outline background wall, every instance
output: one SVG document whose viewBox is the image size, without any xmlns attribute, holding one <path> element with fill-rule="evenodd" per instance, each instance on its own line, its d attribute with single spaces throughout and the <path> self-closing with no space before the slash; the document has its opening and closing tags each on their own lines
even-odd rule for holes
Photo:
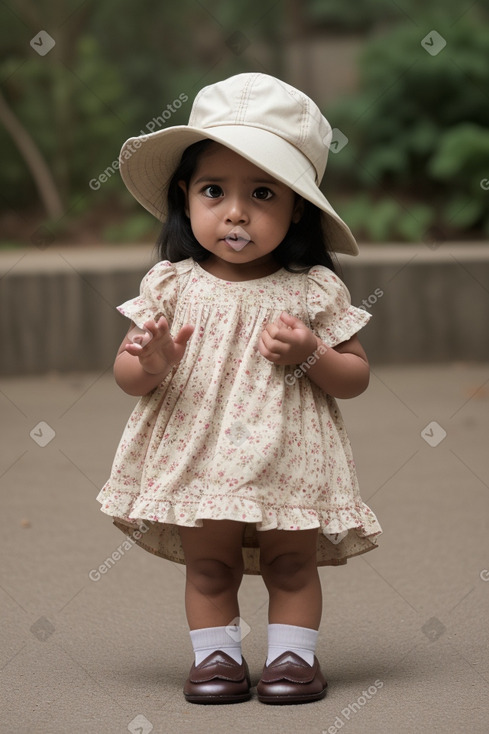
<svg viewBox="0 0 489 734">
<path fill-rule="evenodd" d="M 34 249 L 0 254 L 0 344 L 0 374 L 8 375 L 40 373 L 54 371 L 110 370 L 118 347 L 128 327 L 128 321 L 116 311 L 116 306 L 139 293 L 139 282 L 152 263 L 153 248 L 141 245 L 133 247 L 53 248 L 40 253 Z M 489 341 L 486 336 L 489 319 L 489 249 L 484 245 L 469 245 L 465 243 L 432 250 L 424 245 L 371 246 L 363 248 L 358 258 L 341 257 L 342 276 L 350 290 L 353 303 L 372 314 L 372 319 L 359 335 L 372 363 L 403 364 L 457 361 L 489 361 Z"/>
</svg>

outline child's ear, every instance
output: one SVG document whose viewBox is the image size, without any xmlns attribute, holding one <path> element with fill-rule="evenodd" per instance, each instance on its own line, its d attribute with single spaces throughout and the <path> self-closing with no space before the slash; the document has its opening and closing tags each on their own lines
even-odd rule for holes
<svg viewBox="0 0 489 734">
<path fill-rule="evenodd" d="M 304 200 L 302 197 L 296 196 L 296 200 L 294 208 L 292 214 L 292 222 L 296 224 L 300 221 L 304 211 Z"/>
<path fill-rule="evenodd" d="M 186 182 L 182 180 L 178 181 L 178 183 L 179 188 L 180 187 L 184 194 L 185 198 L 185 213 L 188 218 L 190 216 L 189 212 L 188 199 L 188 191 Z"/>
</svg>

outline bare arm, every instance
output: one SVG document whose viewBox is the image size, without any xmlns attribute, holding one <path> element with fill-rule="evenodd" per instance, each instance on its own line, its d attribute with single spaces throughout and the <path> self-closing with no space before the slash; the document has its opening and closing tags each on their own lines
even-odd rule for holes
<svg viewBox="0 0 489 734">
<path fill-rule="evenodd" d="M 278 322 L 269 325 L 263 330 L 259 344 L 259 351 L 264 357 L 277 364 L 288 365 L 293 364 L 298 365 L 298 375 L 292 374 L 299 379 L 305 375 L 329 395 L 338 398 L 350 398 L 359 395 L 367 388 L 369 381 L 369 365 L 365 352 L 356 336 L 333 348 L 328 347 L 300 320 L 283 312 Z"/>
<path fill-rule="evenodd" d="M 317 346 L 315 351 L 318 356 L 317 360 L 310 366 L 307 375 L 313 382 L 331 396 L 342 399 L 355 397 L 365 391 L 369 383 L 370 371 L 369 364 L 365 353 L 357 337 L 353 336 L 352 338 L 333 348 L 329 348 L 316 336 Z"/>
<path fill-rule="evenodd" d="M 194 327 L 190 325 L 184 325 L 173 340 L 171 336 L 167 320 L 162 316 L 157 323 L 153 320 L 148 321 L 143 325 L 152 335 L 151 341 L 144 346 L 130 342 L 127 334 L 118 351 L 114 364 L 114 375 L 117 383 L 123 391 L 130 395 L 137 396 L 145 395 L 159 385 L 175 365 L 180 362 L 184 354 L 187 342 L 193 332 Z"/>
</svg>

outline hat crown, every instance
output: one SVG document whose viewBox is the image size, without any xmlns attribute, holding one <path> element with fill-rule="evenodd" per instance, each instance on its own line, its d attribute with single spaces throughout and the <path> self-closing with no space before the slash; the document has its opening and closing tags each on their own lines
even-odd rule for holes
<svg viewBox="0 0 489 734">
<path fill-rule="evenodd" d="M 277 135 L 297 148 L 310 162 L 315 169 L 317 185 L 321 180 L 325 170 L 332 133 L 330 125 L 317 106 L 308 96 L 283 81 L 262 73 L 242 73 L 203 88 L 195 98 L 189 119 L 189 127 L 204 129 L 213 129 L 223 126 L 237 126 L 256 127 Z"/>
</svg>

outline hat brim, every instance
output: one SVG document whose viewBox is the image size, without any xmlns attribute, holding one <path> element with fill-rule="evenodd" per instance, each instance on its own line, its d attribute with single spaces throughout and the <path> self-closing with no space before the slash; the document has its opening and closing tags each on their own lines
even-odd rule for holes
<svg viewBox="0 0 489 734">
<path fill-rule="evenodd" d="M 170 180 L 179 163 L 184 150 L 189 146 L 201 140 L 210 139 L 229 148 L 272 176 L 321 209 L 323 231 L 330 250 L 351 255 L 358 255 L 358 246 L 350 230 L 321 192 L 315 181 L 315 170 L 307 158 L 294 146 L 278 135 L 261 128 L 242 125 L 223 125 L 202 129 L 184 125 L 170 128 L 127 140 L 121 150 L 119 163 L 120 173 L 127 188 L 139 203 L 161 221 L 165 221 L 167 214 L 167 193 Z"/>
</svg>

